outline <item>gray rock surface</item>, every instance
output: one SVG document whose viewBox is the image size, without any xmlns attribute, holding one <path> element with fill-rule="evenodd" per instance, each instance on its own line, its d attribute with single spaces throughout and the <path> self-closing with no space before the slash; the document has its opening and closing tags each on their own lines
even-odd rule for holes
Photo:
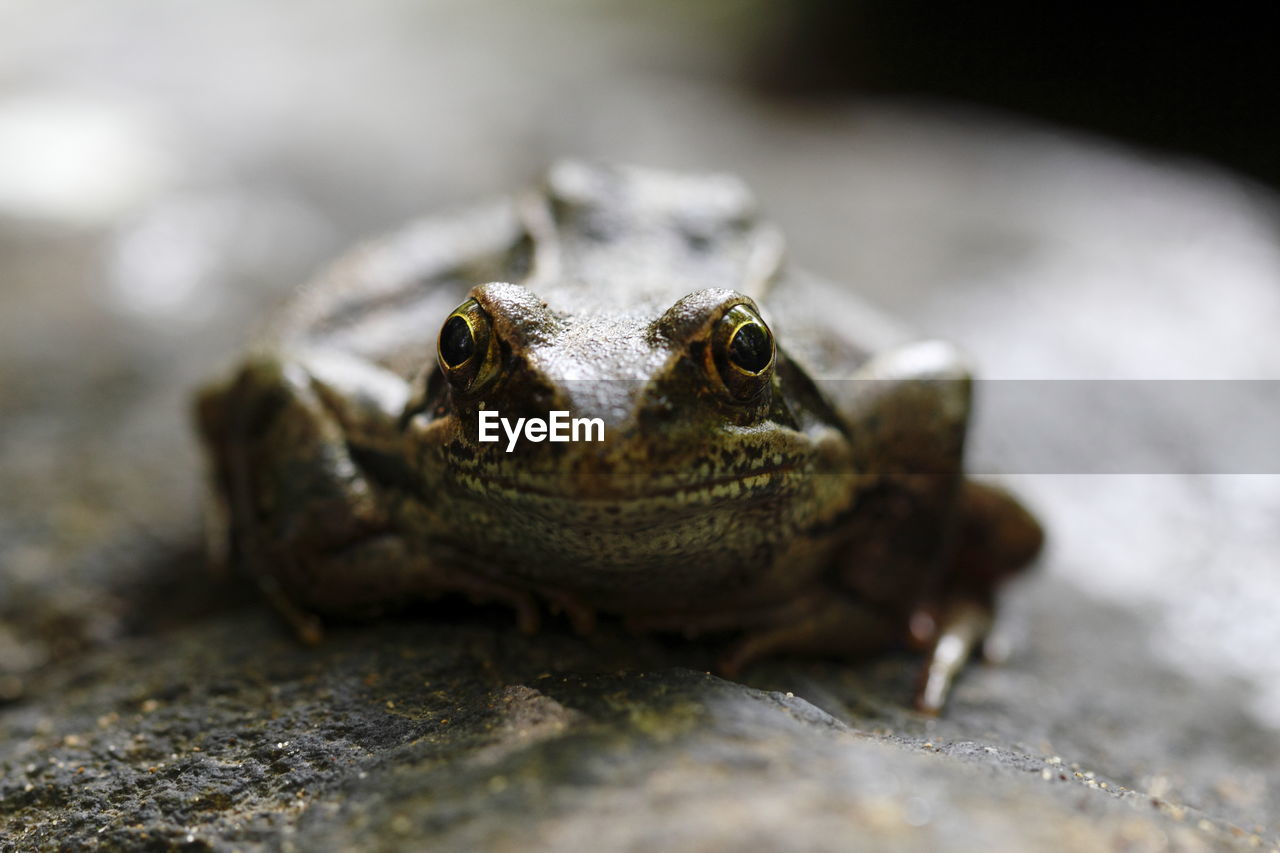
<svg viewBox="0 0 1280 853">
<path fill-rule="evenodd" d="M 709 654 L 696 644 L 626 636 L 614 624 L 585 640 L 558 623 L 527 639 L 503 612 L 448 606 L 379 624 L 339 626 L 319 649 L 300 648 L 241 584 L 209 576 L 199 556 L 198 463 L 185 417 L 189 387 L 229 358 L 262 311 L 344 245 L 425 211 L 520 186 L 552 156 L 591 156 L 743 174 L 790 238 L 793 257 L 973 352 L 985 375 L 1004 378 L 1273 379 L 1280 375 L 1280 253 L 1275 199 L 1225 173 L 935 105 L 849 103 L 787 110 L 754 102 L 724 82 L 741 18 L 719 4 L 675 22 L 626 6 L 376 2 L 323 7 L 308 16 L 241 0 L 174 10 L 154 0 L 110 4 L 20 3 L 0 31 L 0 723 L 0 850 L 115 849 L 731 849 L 1249 849 L 1280 844 L 1280 570 L 1280 477 L 1213 474 L 1075 475 L 1070 461 L 1002 469 L 1001 423 L 981 423 L 976 446 L 982 471 L 1005 472 L 1043 513 L 1053 539 L 1041 571 L 1010 591 L 1001 619 L 1012 653 L 1005 665 L 971 669 L 942 720 L 924 720 L 904 708 L 917 661 L 903 654 L 851 666 L 813 661 L 762 664 L 736 684 L 703 674 Z M 1106 437 L 1105 418 L 1090 410 L 1055 428 Z"/>
</svg>

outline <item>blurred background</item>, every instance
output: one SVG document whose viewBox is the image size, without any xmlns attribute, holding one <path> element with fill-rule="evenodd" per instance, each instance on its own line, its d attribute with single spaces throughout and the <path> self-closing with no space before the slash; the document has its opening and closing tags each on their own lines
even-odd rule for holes
<svg viewBox="0 0 1280 853">
<path fill-rule="evenodd" d="M 178 624 L 207 605 L 207 581 L 191 573 L 157 574 L 153 553 L 187 553 L 198 541 L 199 468 L 185 410 L 192 385 L 227 365 L 262 315 L 343 248 L 419 216 L 523 187 L 554 157 L 596 157 L 670 168 L 737 172 L 788 236 L 793 260 L 853 288 L 928 333 L 960 342 L 987 377 L 1049 379 L 1280 379 L 1280 233 L 1274 188 L 1280 177 L 1275 34 L 1257 11 L 1147 3 L 1118 9 L 1001 2 L 950 8 L 918 2 L 622 2 L 618 0 L 281 2 L 166 0 L 0 0 L 0 702 L 20 700 L 41 669 L 118 638 Z M 1007 471 L 1047 519 L 1054 549 L 1025 597 L 1094 603 L 1063 619 L 1065 632 L 1122 622 L 1126 667 L 1107 669 L 1127 701 L 1159 715 L 1172 697 L 1142 688 L 1142 672 L 1168 666 L 1268 726 L 1280 725 L 1280 571 L 1280 486 L 1274 476 L 1081 476 Z M 1052 690 L 1103 677 L 1093 661 L 1061 658 Z M 1034 645 L 1031 604 L 1011 610 L 1012 631 Z M 1086 410 L 1045 430 L 1071 432 L 1105 414 Z"/>
</svg>

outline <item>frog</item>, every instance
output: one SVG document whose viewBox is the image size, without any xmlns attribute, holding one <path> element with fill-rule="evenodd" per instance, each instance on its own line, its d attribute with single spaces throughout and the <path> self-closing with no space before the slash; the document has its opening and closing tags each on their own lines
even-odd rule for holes
<svg viewBox="0 0 1280 853">
<path fill-rule="evenodd" d="M 353 250 L 295 293 L 235 368 L 197 392 L 194 417 L 208 469 L 210 560 L 245 572 L 305 642 L 318 642 L 328 620 L 377 619 L 421 600 L 510 606 L 520 629 L 533 635 L 549 612 L 586 636 L 606 617 L 632 630 L 711 638 L 717 670 L 732 677 L 760 659 L 791 656 L 853 660 L 906 647 L 924 656 L 913 702 L 920 713 L 938 714 L 967 662 L 989 644 L 999 589 L 1035 561 L 1045 535 L 1036 517 L 1006 489 L 967 477 L 962 460 L 972 405 L 972 372 L 958 348 L 905 330 L 853 291 L 790 263 L 780 230 L 760 215 L 753 193 L 733 176 L 567 160 L 553 164 L 531 188 L 449 214 L 422 219 Z M 559 414 L 600 428 L 576 440 L 540 440 L 534 430 L 493 442 L 493 419 L 530 423 Z"/>
</svg>

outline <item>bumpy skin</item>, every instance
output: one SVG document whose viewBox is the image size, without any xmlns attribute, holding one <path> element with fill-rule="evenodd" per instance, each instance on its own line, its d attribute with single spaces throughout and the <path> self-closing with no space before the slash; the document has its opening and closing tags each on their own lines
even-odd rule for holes
<svg viewBox="0 0 1280 853">
<path fill-rule="evenodd" d="M 969 375 L 954 350 L 938 342 L 915 342 L 843 290 L 787 267 L 779 234 L 756 218 L 750 194 L 735 180 L 563 163 L 528 194 L 445 220 L 421 223 L 352 255 L 304 291 L 231 379 L 201 392 L 197 415 L 212 474 L 212 542 L 217 557 L 243 565 L 306 638 L 319 637 L 318 614 L 373 614 L 409 600 L 453 593 L 509 602 L 530 631 L 544 602 L 564 610 L 587 632 L 598 612 L 620 615 L 640 629 L 723 633 L 730 639 L 721 667 L 731 672 L 759 656 L 783 652 L 862 654 L 906 641 L 930 650 L 916 703 L 925 711 L 939 710 L 953 677 L 986 632 L 999 582 L 1027 564 L 1040 548 L 1041 528 L 1010 496 L 963 480 L 962 455 L 969 408 Z M 717 323 L 739 304 L 759 312 L 777 340 L 776 356 L 747 400 L 732 392 Z M 603 443 L 480 443 L 477 416 L 485 408 L 514 419 L 564 410 L 605 423 Z M 468 296 L 476 300 L 493 344 L 486 382 L 474 387 L 437 361 L 436 338 L 442 322 Z"/>
</svg>

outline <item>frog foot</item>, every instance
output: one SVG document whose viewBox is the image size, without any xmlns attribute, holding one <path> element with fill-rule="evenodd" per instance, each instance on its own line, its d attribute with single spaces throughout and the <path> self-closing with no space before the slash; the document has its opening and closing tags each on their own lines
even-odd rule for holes
<svg viewBox="0 0 1280 853">
<path fill-rule="evenodd" d="M 989 606 L 975 601 L 959 600 L 947 606 L 938 620 L 919 612 L 912 617 L 912 635 L 920 639 L 926 630 L 933 635 L 925 666 L 921 671 L 914 704 L 919 712 L 932 716 L 938 715 L 943 708 L 955 680 L 975 651 L 989 635 L 993 621 L 993 609 Z M 922 621 L 930 623 L 927 628 L 921 625 Z"/>
<path fill-rule="evenodd" d="M 733 632 L 764 633 L 775 626 L 796 624 L 808 619 L 819 605 L 819 600 L 813 597 L 799 597 L 781 604 L 773 603 L 764 606 L 750 607 L 737 606 L 711 611 L 691 611 L 676 610 L 660 613 L 631 614 L 625 617 L 624 624 L 631 633 L 641 634 L 656 632 L 681 634 L 686 640 L 693 640 L 708 634 L 721 634 Z"/>
<path fill-rule="evenodd" d="M 999 487 L 967 480 L 961 492 L 961 521 L 957 545 L 945 582 L 942 605 L 936 612 L 921 607 L 910 619 L 909 638 L 914 646 L 927 649 L 927 660 L 920 677 L 915 703 L 917 710 L 934 716 L 940 713 L 958 674 L 976 651 L 981 650 L 989 661 L 1003 656 L 999 641 L 991 638 L 996 590 L 1010 577 L 1024 570 L 1042 549 L 1045 535 L 1037 520 L 1015 499 Z"/>
<path fill-rule="evenodd" d="M 815 603 L 808 613 L 795 621 L 751 632 L 735 644 L 721 661 L 718 669 L 727 676 L 733 677 L 748 664 L 756 660 L 782 653 L 793 653 L 803 655 L 837 655 L 843 657 L 861 657 L 892 646 L 901 633 L 892 620 L 853 599 L 837 596 L 832 596 Z"/>
<path fill-rule="evenodd" d="M 568 619 L 575 633 L 581 636 L 589 636 L 595 632 L 597 624 L 597 617 L 596 612 L 576 597 L 568 593 L 544 590 L 540 593 L 547 601 L 551 613 L 563 613 Z"/>
<path fill-rule="evenodd" d="M 324 637 L 320 618 L 308 608 L 319 612 L 371 616 L 410 602 L 434 600 L 450 595 L 462 596 L 475 605 L 494 603 L 512 608 L 519 630 L 528 636 L 538 633 L 542 617 L 533 593 L 466 571 L 441 566 L 411 551 L 399 535 L 389 532 L 353 541 L 343 548 L 300 556 L 278 552 L 276 573 L 254 572 L 258 584 L 268 601 L 304 643 L 316 644 Z"/>
<path fill-rule="evenodd" d="M 719 670 L 728 677 L 735 677 L 750 662 L 782 653 L 836 655 L 847 658 L 863 657 L 899 643 L 901 631 L 898 623 L 852 600 L 835 597 L 820 604 L 799 621 L 749 634 L 735 645 L 720 663 Z M 957 676 L 991 629 L 993 612 L 990 607 L 973 601 L 959 600 L 951 604 L 937 617 L 922 609 L 911 617 L 911 639 L 928 648 L 926 662 L 921 671 L 914 701 L 915 710 L 934 717 L 941 711 Z"/>
</svg>

